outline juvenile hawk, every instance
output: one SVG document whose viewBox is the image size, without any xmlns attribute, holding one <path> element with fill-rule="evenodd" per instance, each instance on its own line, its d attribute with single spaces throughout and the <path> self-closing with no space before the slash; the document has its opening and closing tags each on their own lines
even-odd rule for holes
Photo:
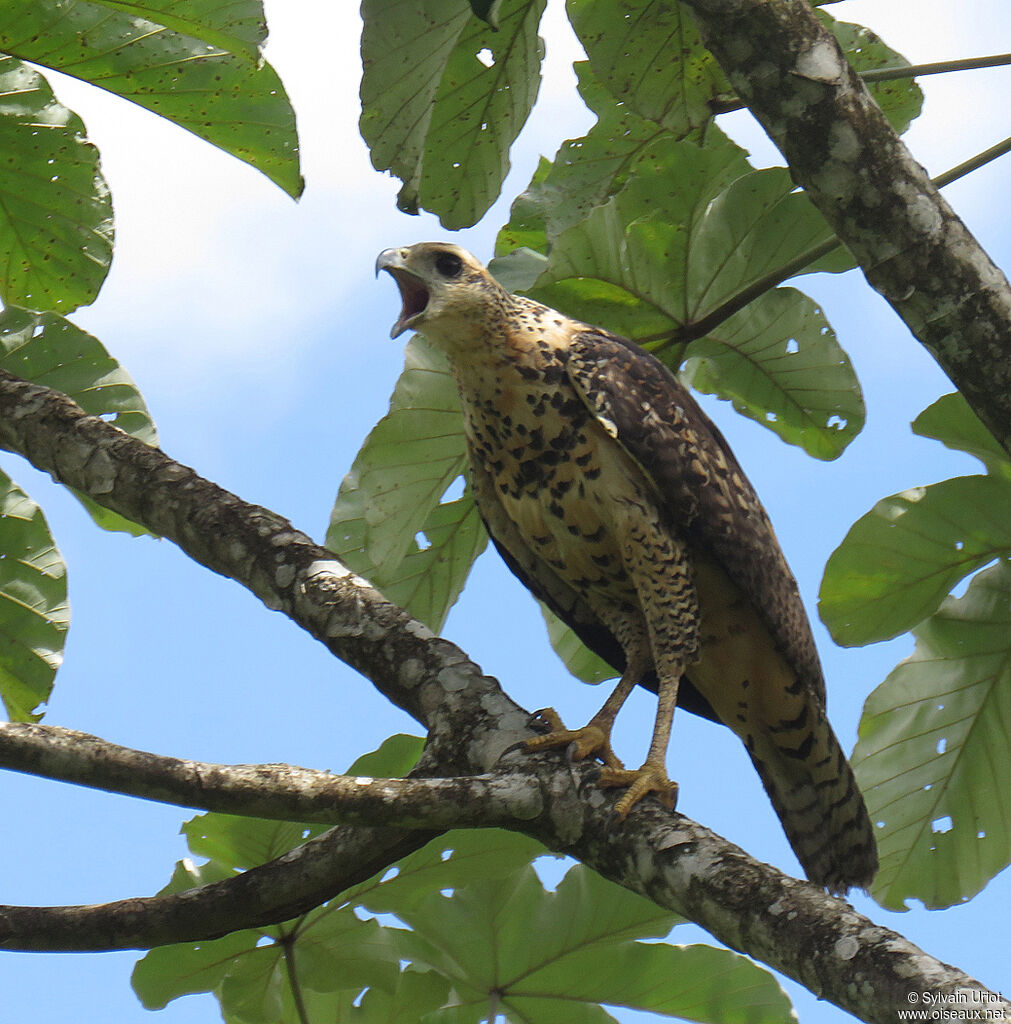
<svg viewBox="0 0 1011 1024">
<path fill-rule="evenodd" d="M 504 290 L 472 255 L 452 244 L 422 243 L 383 251 L 376 262 L 399 284 L 403 307 L 391 336 L 416 328 L 449 356 L 462 404 L 474 495 L 492 541 L 516 576 L 622 676 L 615 690 L 586 727 L 567 731 L 553 712 L 545 713 L 551 731 L 525 745 L 530 750 L 566 745 L 575 759 L 594 755 L 603 761 L 601 785 L 628 787 L 615 808 L 621 818 L 648 792 L 673 808 L 677 787 L 667 776 L 665 758 L 675 704 L 728 726 L 742 739 L 807 876 L 835 893 L 869 885 L 878 866 L 873 831 L 849 765 L 825 716 L 825 690 L 818 657 L 795 582 L 759 500 L 721 434 L 668 369 L 634 343 Z M 650 750 L 641 768 L 627 771 L 610 748 L 610 732 L 619 709 L 637 682 L 657 692 L 659 706 Z"/>
</svg>

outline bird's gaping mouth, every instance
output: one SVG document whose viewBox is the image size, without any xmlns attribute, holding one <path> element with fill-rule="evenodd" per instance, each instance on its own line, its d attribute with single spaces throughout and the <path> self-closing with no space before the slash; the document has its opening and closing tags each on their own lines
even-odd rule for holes
<svg viewBox="0 0 1011 1024">
<path fill-rule="evenodd" d="M 385 267 L 396 281 L 401 295 L 402 305 L 400 316 L 393 326 L 391 332 L 391 338 L 396 338 L 411 326 L 412 321 L 421 316 L 425 312 L 429 299 L 429 291 L 418 279 L 408 272 L 395 268 Z"/>
<path fill-rule="evenodd" d="M 379 254 L 376 264 L 376 274 L 381 270 L 387 270 L 398 284 L 402 302 L 401 314 L 391 329 L 391 338 L 396 338 L 407 329 L 426 311 L 430 296 L 428 289 L 417 277 L 403 266 L 403 257 L 401 252 L 395 249 L 388 249 Z"/>
</svg>

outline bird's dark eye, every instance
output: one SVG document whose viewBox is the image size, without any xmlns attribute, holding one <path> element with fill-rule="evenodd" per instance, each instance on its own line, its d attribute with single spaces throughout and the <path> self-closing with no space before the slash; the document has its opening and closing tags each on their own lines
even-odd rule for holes
<svg viewBox="0 0 1011 1024">
<path fill-rule="evenodd" d="M 452 278 L 459 276 L 463 268 L 462 260 L 456 254 L 449 252 L 439 252 L 435 258 L 435 266 L 437 270 L 443 277 Z"/>
</svg>

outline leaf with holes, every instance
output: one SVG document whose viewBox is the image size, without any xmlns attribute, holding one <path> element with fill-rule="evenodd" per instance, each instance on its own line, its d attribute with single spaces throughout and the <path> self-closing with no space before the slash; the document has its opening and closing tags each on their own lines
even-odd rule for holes
<svg viewBox="0 0 1011 1024">
<path fill-rule="evenodd" d="M 852 365 L 820 310 L 810 298 L 794 289 L 778 288 L 767 293 L 688 347 L 681 379 L 701 391 L 731 402 L 736 410 L 762 424 L 818 459 L 835 459 L 864 425 L 865 407 Z"/>
<path fill-rule="evenodd" d="M 486 544 L 486 535 L 469 489 L 458 497 L 448 498 L 455 481 L 462 480 L 467 458 L 458 397 L 445 357 L 417 335 L 406 346 L 405 367 L 391 399 L 390 410 L 369 435 L 340 487 L 325 542 L 349 567 L 371 581 L 382 593 L 438 632 L 463 587 L 472 564 Z"/>
<path fill-rule="evenodd" d="M 1011 552 L 1011 521 L 1006 513 L 1011 504 L 1011 480 L 994 476 L 967 476 L 913 489 L 884 499 L 854 524 L 827 563 L 819 597 L 819 614 L 839 645 L 854 646 L 891 638 L 907 630 L 933 613 L 957 582 L 995 558 Z"/>
<path fill-rule="evenodd" d="M 150 445 L 158 444 L 155 427 L 137 386 L 122 366 L 109 355 L 99 340 L 55 313 L 38 314 L 11 306 L 0 313 L 0 367 L 18 376 L 67 394 L 87 412 L 105 419 L 132 436 Z M 106 529 L 139 535 L 149 533 L 146 529 L 103 507 L 89 497 L 73 491 L 98 525 Z"/>
<path fill-rule="evenodd" d="M 940 398 L 916 417 L 912 424 L 913 433 L 939 440 L 948 448 L 966 452 L 981 460 L 987 468 L 988 473 L 1011 478 L 1011 459 L 971 408 L 961 393 L 953 392 Z"/>
<path fill-rule="evenodd" d="M 56 671 L 61 663 L 70 614 L 67 599 L 66 568 L 41 509 L 4 474 L 0 473 L 0 630 L 5 640 L 0 649 L 0 695 L 11 721 L 33 722 L 42 718 L 37 708 L 50 696 Z"/>
<path fill-rule="evenodd" d="M 404 182 L 397 202 L 401 209 L 414 214 L 421 207 L 437 215 L 444 226 L 453 229 L 471 225 L 481 218 L 498 195 L 509 166 L 508 151 L 528 116 L 538 92 L 543 45 L 537 31 L 545 0 L 504 0 L 496 10 L 499 28 L 497 32 L 474 16 L 467 5 L 449 6 L 437 0 L 367 0 L 363 5 L 362 57 L 363 61 L 361 133 L 369 147 L 374 167 L 390 171 Z"/>
<path fill-rule="evenodd" d="M 0 150 L 7 156 L 0 164 L 0 296 L 4 303 L 68 312 L 95 299 L 110 267 L 113 242 L 113 214 L 109 191 L 100 168 L 98 151 L 87 139 L 81 118 L 57 101 L 44 77 L 14 57 L 0 55 Z"/>
<path fill-rule="evenodd" d="M 860 726 L 860 737 L 852 760 L 872 821 L 876 821 L 881 867 L 871 893 L 878 902 L 892 910 L 907 910 L 905 900 L 918 899 L 931 909 L 949 906 L 970 898 L 1011 861 L 1011 565 L 1005 560 L 973 577 L 963 598 L 947 598 L 938 611 L 914 629 L 917 642 L 914 654 L 895 668 L 868 700 Z"/>
<path fill-rule="evenodd" d="M 531 867 L 493 881 L 482 880 L 456 888 L 451 898 L 434 891 L 410 910 L 397 912 L 414 930 L 402 935 L 403 954 L 419 965 L 428 965 L 448 977 L 457 996 L 457 1008 L 429 1017 L 434 1022 L 474 1020 L 489 1014 L 489 993 L 496 993 L 498 1009 L 510 1019 L 526 1021 L 606 1021 L 612 1019 L 598 1004 L 619 1005 L 687 1020 L 731 1022 L 780 1022 L 790 1017 L 790 1002 L 769 973 L 739 955 L 702 945 L 682 947 L 636 940 L 665 936 L 678 918 L 579 865 L 568 872 L 554 893 L 546 893 Z"/>
<path fill-rule="evenodd" d="M 159 22 L 161 5 L 147 5 L 139 18 L 141 5 L 88 2 L 65 3 L 60 0 L 8 0 L 0 14 L 0 51 L 65 73 L 143 106 L 258 169 L 293 197 L 303 191 L 294 114 L 280 79 L 268 62 L 250 57 L 250 42 L 261 30 L 250 30 L 250 15 L 257 16 L 249 2 L 241 4 L 236 22 L 222 5 L 205 0 L 199 4 L 174 4 L 167 20 L 185 30 L 187 19 L 199 23 L 199 35 L 190 35 Z M 229 37 L 234 31 L 243 35 L 237 44 Z M 235 45 L 239 53 L 231 53 L 220 44 Z"/>
</svg>

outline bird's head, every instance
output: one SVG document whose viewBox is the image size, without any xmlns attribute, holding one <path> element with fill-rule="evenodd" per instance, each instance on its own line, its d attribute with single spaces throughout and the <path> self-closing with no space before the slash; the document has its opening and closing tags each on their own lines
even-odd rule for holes
<svg viewBox="0 0 1011 1024">
<path fill-rule="evenodd" d="M 391 337 L 395 338 L 408 329 L 418 330 L 446 348 L 458 348 L 473 343 L 489 323 L 489 314 L 510 298 L 474 256 L 456 244 L 425 242 L 408 246 L 387 249 L 380 253 L 376 263 L 376 272 L 387 270 L 399 286 L 402 303 L 401 313 L 391 329 Z"/>
</svg>

